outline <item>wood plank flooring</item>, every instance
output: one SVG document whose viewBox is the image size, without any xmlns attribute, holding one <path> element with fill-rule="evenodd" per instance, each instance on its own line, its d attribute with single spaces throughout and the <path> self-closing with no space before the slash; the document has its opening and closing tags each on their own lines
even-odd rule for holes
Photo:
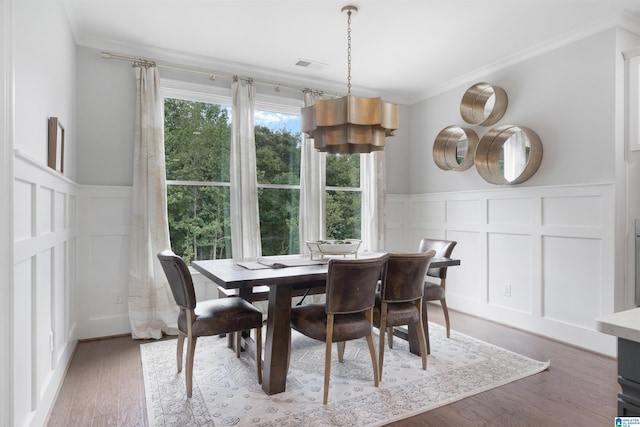
<svg viewBox="0 0 640 427">
<path fill-rule="evenodd" d="M 452 329 L 541 361 L 551 360 L 550 370 L 389 425 L 396 427 L 459 426 L 560 426 L 575 425 L 596 427 L 614 425 L 613 420 L 616 415 L 618 386 L 616 360 L 508 327 L 456 312 L 450 311 Z M 49 418 L 48 427 L 124 426 L 147 426 L 146 409 L 139 345 L 149 341 L 133 340 L 129 336 L 82 342 L 78 345 L 67 374 Z M 443 325 L 443 320 L 439 306 L 430 306 L 430 320 Z"/>
</svg>

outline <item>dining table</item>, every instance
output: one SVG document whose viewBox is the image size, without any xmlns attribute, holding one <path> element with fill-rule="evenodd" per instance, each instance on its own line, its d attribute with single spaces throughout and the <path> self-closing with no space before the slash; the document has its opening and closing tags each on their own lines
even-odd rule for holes
<svg viewBox="0 0 640 427">
<path fill-rule="evenodd" d="M 251 300 L 252 289 L 257 286 L 265 286 L 269 288 L 264 354 L 262 387 L 265 393 L 269 395 L 285 392 L 289 360 L 291 330 L 290 325 L 291 318 L 292 298 L 294 291 L 324 287 L 326 282 L 328 263 L 332 256 L 312 257 L 307 254 L 295 254 L 239 260 L 233 259 L 195 260 L 190 263 L 193 268 L 214 283 L 226 289 L 237 289 L 239 297 Z M 430 267 L 436 267 L 460 265 L 460 259 L 442 258 L 433 258 Z M 371 258 L 383 256 L 384 252 L 363 251 L 356 254 L 337 256 L 341 258 L 348 256 L 362 258 Z M 417 335 L 415 330 L 409 330 L 410 349 L 419 354 Z M 412 346 L 411 340 L 416 341 Z"/>
</svg>

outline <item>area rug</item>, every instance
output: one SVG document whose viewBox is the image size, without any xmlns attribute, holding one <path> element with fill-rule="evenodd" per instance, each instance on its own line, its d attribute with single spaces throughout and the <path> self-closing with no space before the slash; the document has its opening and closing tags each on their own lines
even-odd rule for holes
<svg viewBox="0 0 640 427">
<path fill-rule="evenodd" d="M 170 340 L 140 345 L 149 426 L 250 426 L 254 427 L 297 426 L 379 426 L 424 412 L 543 371 L 548 368 L 550 362 L 540 362 L 451 330 L 451 338 L 447 340 L 443 327 L 430 323 L 431 351 L 426 372 L 421 369 L 421 359 L 409 352 L 407 341 L 395 338 L 393 349 L 385 348 L 384 369 L 379 387 L 374 386 L 370 357 L 365 339 L 347 342 L 343 364 L 337 361 L 337 347 L 333 354 L 328 406 L 322 404 L 325 344 L 293 332 L 289 374 L 285 392 L 269 396 L 265 394 L 257 382 L 254 362 L 243 353 L 239 360 L 227 346 L 225 337 L 198 338 L 194 364 L 193 394 L 191 399 L 186 398 L 184 372 L 176 373 L 176 340 Z"/>
</svg>

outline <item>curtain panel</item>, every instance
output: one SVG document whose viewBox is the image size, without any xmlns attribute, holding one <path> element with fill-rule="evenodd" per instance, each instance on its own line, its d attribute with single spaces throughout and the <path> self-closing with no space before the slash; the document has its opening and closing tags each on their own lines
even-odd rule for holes
<svg viewBox="0 0 640 427">
<path fill-rule="evenodd" d="M 134 68 L 136 75 L 136 122 L 134 151 L 132 209 L 132 220 L 130 241 L 128 307 L 133 339 L 161 338 L 163 334 L 176 335 L 178 310 L 165 275 L 157 258 L 157 253 L 164 249 L 170 248 L 166 195 L 164 143 L 163 138 L 163 103 L 159 88 L 159 77 L 157 67 L 137 64 Z"/>
<path fill-rule="evenodd" d="M 252 258 L 261 256 L 261 241 L 259 217 L 254 122 L 255 96 L 255 88 L 251 82 L 234 78 L 232 85 L 232 135 L 230 159 L 231 169 L 230 173 L 231 195 L 231 220 L 232 254 L 234 259 Z"/>
<path fill-rule="evenodd" d="M 309 250 L 305 242 L 324 239 L 326 219 L 325 208 L 326 204 L 325 189 L 326 154 L 314 149 L 314 141 L 302 133 L 301 150 L 299 223 L 300 253 L 308 253 Z M 310 91 L 305 91 L 303 107 L 314 105 L 318 96 Z"/>
<path fill-rule="evenodd" d="M 374 251 L 379 250 L 384 250 L 385 244 L 384 210 L 386 198 L 386 185 L 385 172 L 386 168 L 384 151 L 377 151 L 367 154 L 361 154 L 360 158 L 362 197 L 361 226 L 362 249 L 370 250 Z"/>
</svg>

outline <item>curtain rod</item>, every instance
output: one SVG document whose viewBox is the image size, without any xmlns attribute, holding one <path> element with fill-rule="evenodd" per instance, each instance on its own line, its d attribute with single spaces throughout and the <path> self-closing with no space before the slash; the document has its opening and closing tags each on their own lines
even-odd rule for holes
<svg viewBox="0 0 640 427">
<path fill-rule="evenodd" d="M 308 88 L 303 88 L 280 83 L 274 83 L 265 81 L 261 81 L 246 77 L 240 77 L 236 75 L 231 75 L 217 72 L 171 64 L 158 62 L 158 61 L 140 58 L 124 56 L 107 52 L 101 52 L 101 57 L 104 59 L 114 59 L 129 62 L 131 62 L 133 66 L 137 65 L 148 66 L 154 66 L 205 75 L 209 76 L 209 80 L 213 81 L 218 77 L 233 79 L 239 79 L 251 83 L 255 83 L 264 85 L 274 87 L 276 92 L 283 88 L 298 90 L 304 93 L 309 92 L 321 96 L 325 94 L 325 91 Z"/>
</svg>

